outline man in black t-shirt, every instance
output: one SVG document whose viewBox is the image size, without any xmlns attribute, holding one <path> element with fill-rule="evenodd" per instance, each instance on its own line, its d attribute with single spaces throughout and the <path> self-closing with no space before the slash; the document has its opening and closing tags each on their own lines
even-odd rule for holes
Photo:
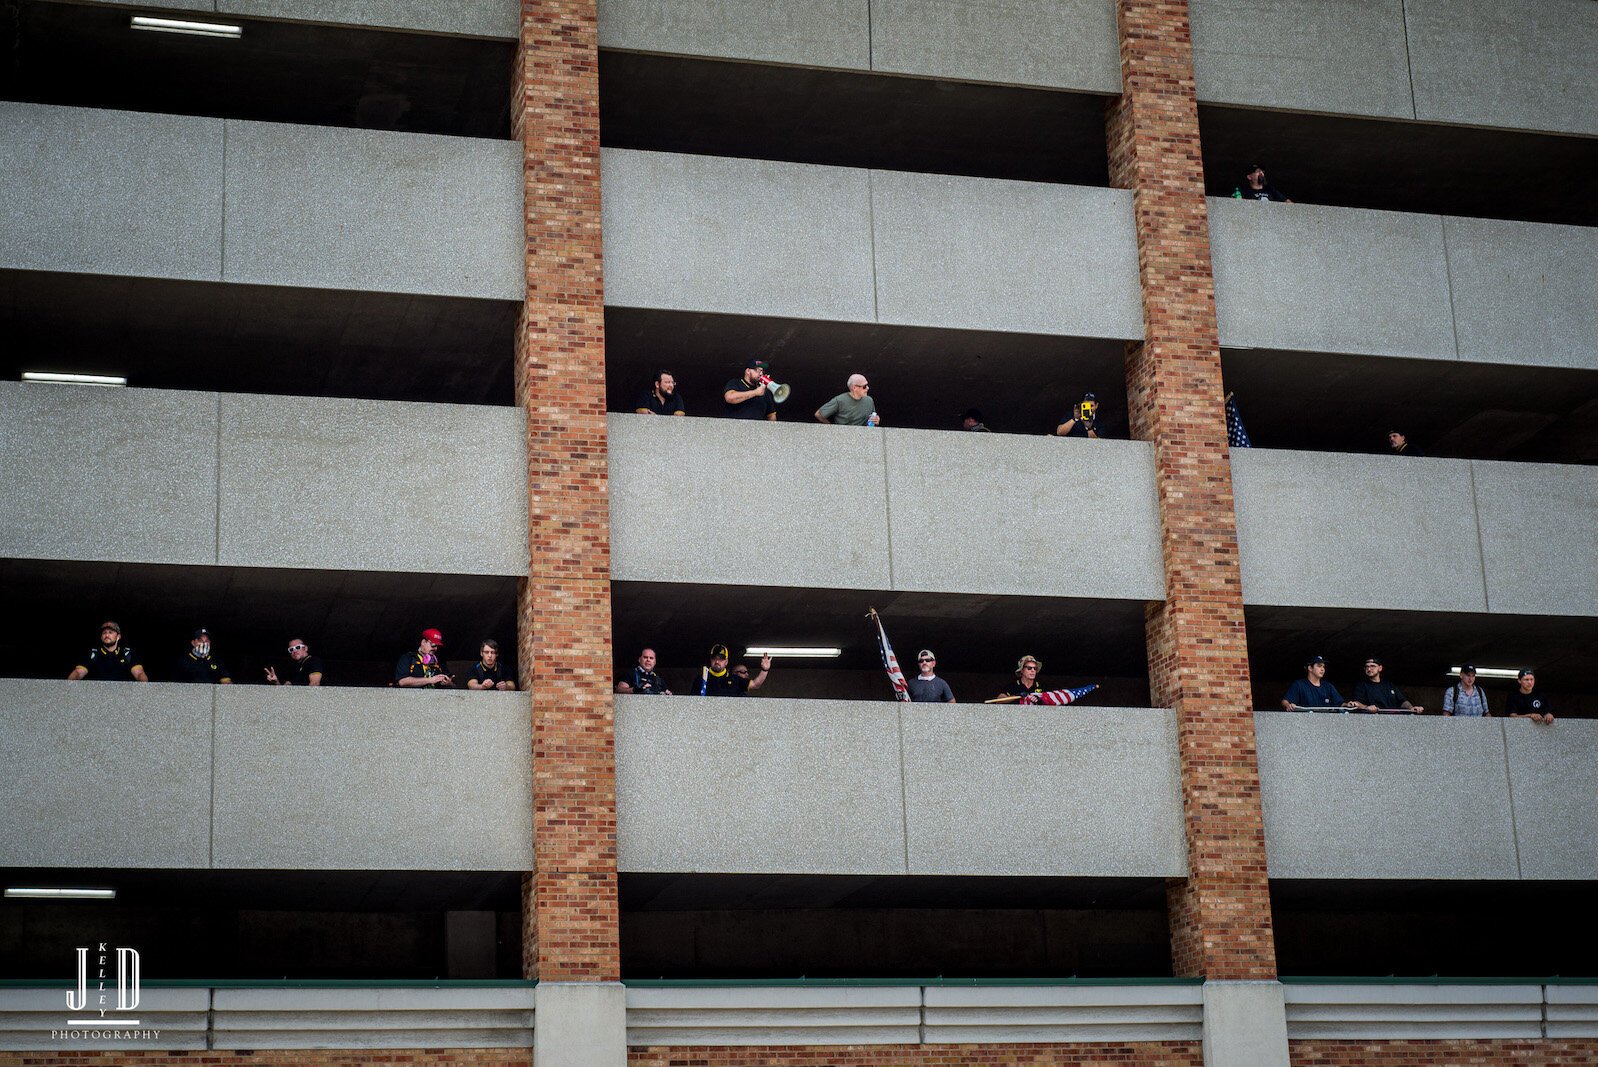
<svg viewBox="0 0 1598 1067">
<path fill-rule="evenodd" d="M 1410 442 L 1406 433 L 1399 430 L 1391 430 L 1388 435 L 1390 450 L 1393 455 L 1411 457 L 1422 457 L 1424 453 Z"/>
<path fill-rule="evenodd" d="M 122 631 L 120 625 L 114 621 L 108 620 L 101 625 L 100 644 L 84 655 L 68 676 L 68 680 L 78 680 L 82 679 L 150 682 L 135 652 L 121 644 Z"/>
<path fill-rule="evenodd" d="M 1237 191 L 1238 198 L 1259 201 L 1293 203 L 1273 186 L 1267 182 L 1263 168 L 1257 164 L 1250 164 Z"/>
<path fill-rule="evenodd" d="M 1096 395 L 1092 392 L 1086 392 L 1079 403 L 1060 421 L 1055 430 L 1056 436 L 1099 439 L 1095 427 L 1099 409 Z"/>
<path fill-rule="evenodd" d="M 271 685 L 299 685 L 313 687 L 321 686 L 323 675 L 323 664 L 319 657 L 311 655 L 308 645 L 303 639 L 295 638 L 290 640 L 287 651 L 291 659 L 291 664 L 280 678 L 274 666 L 265 668 L 265 678 Z"/>
<path fill-rule="evenodd" d="M 634 413 L 674 416 L 685 416 L 685 411 L 682 399 L 675 391 L 675 379 L 669 372 L 661 371 L 657 376 L 650 389 L 640 394 L 635 403 Z"/>
<path fill-rule="evenodd" d="M 1017 680 L 999 695 L 1004 696 L 1020 697 L 1043 691 L 1038 679 L 1041 669 L 1041 662 L 1031 655 L 1025 655 L 1018 660 L 1015 675 Z"/>
<path fill-rule="evenodd" d="M 202 628 L 194 631 L 191 637 L 191 647 L 189 652 L 179 658 L 173 673 L 173 682 L 190 683 L 231 684 L 232 680 L 226 667 L 221 661 L 213 656 L 210 636 L 207 629 Z"/>
<path fill-rule="evenodd" d="M 739 419 L 776 421 L 777 413 L 776 404 L 761 379 L 765 373 L 766 365 L 764 361 L 752 358 L 746 360 L 742 376 L 728 381 L 724 387 L 723 395 L 725 416 Z"/>
<path fill-rule="evenodd" d="M 440 655 L 444 642 L 440 630 L 429 628 L 422 633 L 417 650 L 401 657 L 396 666 L 393 684 L 403 688 L 438 687 L 453 687 L 454 681 L 446 672 Z"/>
<path fill-rule="evenodd" d="M 503 666 L 499 661 L 499 643 L 492 639 L 484 639 L 480 645 L 480 659 L 470 670 L 466 688 L 473 690 L 485 690 L 512 691 L 516 689 L 516 683 L 508 677 Z"/>
<path fill-rule="evenodd" d="M 729 654 L 727 646 L 718 644 L 711 648 L 709 665 L 702 669 L 700 695 L 721 697 L 742 696 L 759 688 L 767 678 L 772 659 L 769 654 L 762 657 L 760 673 L 752 679 L 747 667 L 741 664 L 730 671 L 728 667 Z"/>
<path fill-rule="evenodd" d="M 1536 689 L 1535 673 L 1529 669 L 1523 669 L 1518 672 L 1518 689 L 1508 695 L 1505 705 L 1505 712 L 1510 717 L 1528 718 L 1537 723 L 1544 725 L 1551 725 L 1554 719 L 1550 702 Z"/>
<path fill-rule="evenodd" d="M 1352 698 L 1357 710 L 1375 712 L 1404 710 L 1416 714 L 1424 713 L 1424 708 L 1410 704 L 1403 692 L 1396 685 L 1382 680 L 1383 666 L 1381 659 L 1373 656 L 1366 659 L 1364 666 L 1365 677 L 1355 685 Z"/>
<path fill-rule="evenodd" d="M 643 648 L 639 656 L 637 663 L 616 685 L 616 691 L 621 694 L 656 695 L 674 695 L 665 686 L 655 670 L 657 659 L 656 651 L 651 648 Z"/>
</svg>

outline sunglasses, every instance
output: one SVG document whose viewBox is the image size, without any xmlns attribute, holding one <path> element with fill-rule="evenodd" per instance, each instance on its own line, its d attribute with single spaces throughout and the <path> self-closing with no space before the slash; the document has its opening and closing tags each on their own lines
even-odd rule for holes
<svg viewBox="0 0 1598 1067">
<path fill-rule="evenodd" d="M 923 657 L 918 659 L 918 662 L 927 663 L 931 662 L 935 662 L 935 659 L 931 657 Z"/>
<path fill-rule="evenodd" d="M 304 650 L 308 647 L 303 644 L 296 644 L 288 646 L 288 651 L 292 652 Z"/>
</svg>

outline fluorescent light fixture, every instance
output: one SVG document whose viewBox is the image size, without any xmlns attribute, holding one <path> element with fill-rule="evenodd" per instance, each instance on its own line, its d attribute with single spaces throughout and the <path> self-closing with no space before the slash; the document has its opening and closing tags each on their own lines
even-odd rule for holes
<svg viewBox="0 0 1598 1067">
<path fill-rule="evenodd" d="M 1516 679 L 1520 673 L 1517 669 L 1478 667 L 1476 671 L 1477 676 L 1483 678 Z M 1455 676 L 1460 675 L 1461 666 L 1454 666 L 1449 669 L 1449 674 Z"/>
<path fill-rule="evenodd" d="M 22 372 L 21 379 L 26 382 L 89 385 L 93 386 L 120 387 L 128 385 L 126 377 L 115 376 L 45 372 Z"/>
<path fill-rule="evenodd" d="M 114 899 L 117 891 L 113 889 L 85 888 L 50 888 L 28 887 L 7 887 L 4 892 L 4 897 L 8 899 L 45 899 L 49 900 L 70 899 Z"/>
<path fill-rule="evenodd" d="M 777 646 L 748 646 L 745 653 L 745 657 L 760 657 L 767 656 L 793 658 L 836 658 L 841 656 L 842 649 L 837 647 Z"/>
<path fill-rule="evenodd" d="M 131 20 L 131 29 L 225 38 L 241 38 L 243 27 L 235 24 L 212 23 L 144 16 L 133 16 Z"/>
</svg>

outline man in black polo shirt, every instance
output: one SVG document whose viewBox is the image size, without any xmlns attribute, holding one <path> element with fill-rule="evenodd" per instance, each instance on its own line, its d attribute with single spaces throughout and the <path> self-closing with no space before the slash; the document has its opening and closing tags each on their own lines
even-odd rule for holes
<svg viewBox="0 0 1598 1067">
<path fill-rule="evenodd" d="M 767 365 L 762 361 L 751 357 L 746 361 L 742 376 L 728 381 L 724 387 L 724 413 L 729 417 L 741 419 L 776 421 L 777 415 L 776 404 L 761 379 Z"/>
<path fill-rule="evenodd" d="M 82 679 L 148 682 L 148 678 L 136 654 L 130 649 L 121 644 L 122 631 L 120 625 L 114 621 L 108 620 L 102 624 L 100 635 L 100 645 L 92 649 L 82 657 L 69 675 L 67 680 L 78 680 Z"/>
<path fill-rule="evenodd" d="M 1357 709 L 1369 712 L 1376 712 L 1401 710 L 1416 714 L 1424 713 L 1424 707 L 1411 705 L 1403 691 L 1395 685 L 1382 679 L 1383 665 L 1380 659 L 1373 656 L 1366 659 L 1364 666 L 1365 678 L 1356 683 L 1353 693 L 1353 702 Z"/>
<path fill-rule="evenodd" d="M 728 667 L 729 653 L 727 646 L 719 644 L 711 648 L 709 665 L 702 669 L 701 695 L 723 697 L 742 696 L 761 687 L 767 678 L 772 659 L 769 654 L 762 657 L 760 673 L 752 679 L 747 667 L 740 664 L 739 668 L 729 671 Z"/>
<path fill-rule="evenodd" d="M 651 388 L 640 395 L 635 403 L 635 413 L 671 416 L 685 416 L 685 410 L 681 397 L 675 393 L 675 379 L 669 372 L 661 371 L 654 381 Z"/>
<path fill-rule="evenodd" d="M 516 689 L 516 683 L 508 677 L 503 666 L 499 661 L 499 643 L 492 639 L 486 639 L 480 643 L 480 659 L 470 670 L 466 685 L 469 690 L 487 690 L 512 691 Z"/>
<path fill-rule="evenodd" d="M 394 680 L 395 686 L 407 688 L 432 687 L 454 687 L 453 679 L 445 672 L 440 653 L 444 643 L 441 632 L 430 628 L 423 632 L 417 650 L 401 657 L 396 666 Z"/>
<path fill-rule="evenodd" d="M 224 664 L 212 655 L 212 648 L 208 629 L 201 628 L 194 631 L 191 637 L 191 647 L 188 653 L 180 657 L 175 667 L 172 680 L 176 682 L 195 683 L 231 684 L 231 678 Z"/>
<path fill-rule="evenodd" d="M 307 644 L 303 639 L 295 638 L 290 640 L 287 650 L 292 662 L 281 678 L 275 668 L 270 666 L 265 669 L 265 676 L 268 683 L 276 685 L 299 685 L 313 687 L 321 687 L 324 670 L 321 659 L 311 654 Z"/>
</svg>

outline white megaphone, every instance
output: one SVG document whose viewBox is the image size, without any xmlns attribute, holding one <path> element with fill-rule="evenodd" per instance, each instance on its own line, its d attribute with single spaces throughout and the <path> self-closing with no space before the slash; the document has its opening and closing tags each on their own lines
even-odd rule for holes
<svg viewBox="0 0 1598 1067">
<path fill-rule="evenodd" d="M 775 382 L 769 375 L 762 373 L 759 379 L 766 387 L 775 404 L 781 404 L 788 398 L 791 392 L 791 385 Z"/>
</svg>

